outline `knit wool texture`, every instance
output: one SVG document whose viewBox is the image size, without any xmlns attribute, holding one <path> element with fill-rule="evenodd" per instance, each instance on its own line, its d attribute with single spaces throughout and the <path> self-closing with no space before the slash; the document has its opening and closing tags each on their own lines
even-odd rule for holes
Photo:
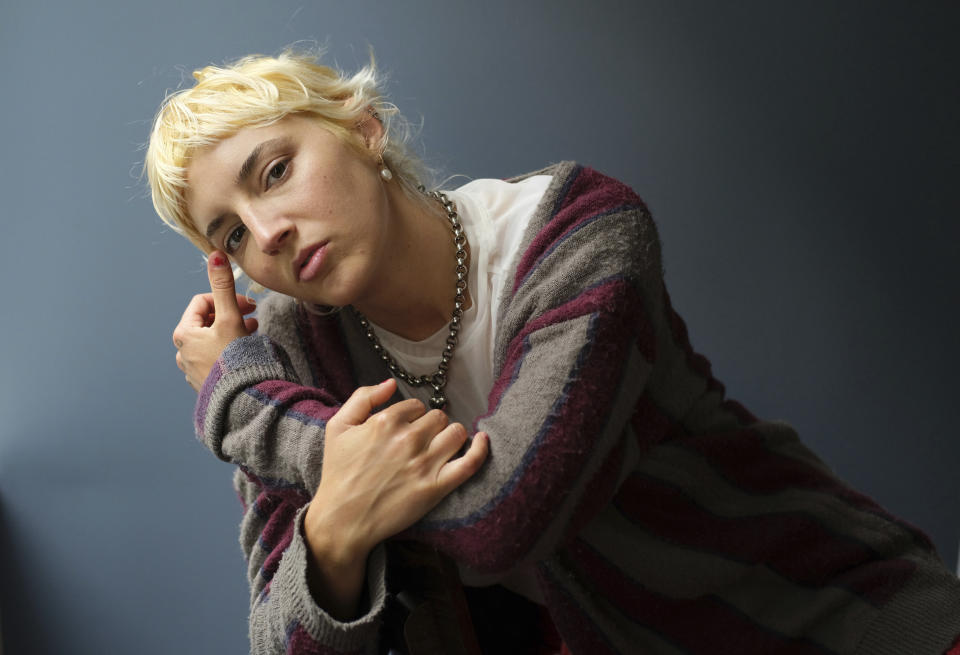
<svg viewBox="0 0 960 655">
<path fill-rule="evenodd" d="M 940 562 L 926 536 L 843 483 L 784 424 L 760 420 L 726 395 L 705 358 L 695 352 L 665 289 L 656 227 L 645 205 L 629 187 L 588 168 L 565 162 L 535 173 L 554 177 L 530 223 L 500 307 L 495 347 L 495 382 L 476 428 L 490 434 L 491 454 L 481 470 L 399 538 L 427 544 L 480 573 L 504 574 L 519 566 L 534 566 L 551 616 L 570 653 L 845 653 L 942 655 L 960 632 L 960 583 Z M 307 550 L 302 535 L 303 510 L 320 480 L 325 424 L 356 386 L 381 382 L 389 373 L 372 349 L 350 310 L 331 318 L 311 315 L 289 298 L 272 294 L 259 305 L 260 333 L 234 341 L 225 351 L 198 397 L 195 419 L 199 438 L 219 457 L 240 467 L 234 481 L 245 506 L 240 542 L 249 564 L 251 651 L 258 653 L 374 653 L 387 596 L 385 549 L 375 549 L 367 565 L 367 605 L 358 620 L 341 624 L 313 603 L 305 579 Z"/>
</svg>

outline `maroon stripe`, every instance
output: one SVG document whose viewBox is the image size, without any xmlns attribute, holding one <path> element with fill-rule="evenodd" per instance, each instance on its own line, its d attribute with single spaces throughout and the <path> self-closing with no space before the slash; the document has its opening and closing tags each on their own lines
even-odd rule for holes
<svg viewBox="0 0 960 655">
<path fill-rule="evenodd" d="M 317 379 L 317 385 L 329 391 L 337 404 L 343 404 L 358 386 L 353 374 L 353 369 L 340 324 L 340 316 L 319 316 L 308 312 L 300 306 L 297 314 L 298 326 L 303 328 L 300 332 L 301 337 L 306 336 L 302 345 Z"/>
<path fill-rule="evenodd" d="M 199 392 L 194 412 L 194 425 L 196 434 L 202 438 L 204 435 L 204 424 L 212 394 L 217 384 L 222 378 L 225 372 L 222 359 L 218 359 L 215 363 L 210 373 L 205 380 Z"/>
<path fill-rule="evenodd" d="M 261 536 L 260 544 L 269 554 L 260 569 L 260 574 L 264 580 L 271 581 L 277 570 L 283 555 L 292 542 L 294 529 L 294 517 L 298 508 L 290 503 L 284 502 L 273 513 L 267 523 Z"/>
<path fill-rule="evenodd" d="M 649 361 L 654 361 L 656 344 L 654 331 L 643 309 L 641 300 L 631 285 L 624 280 L 610 279 L 604 283 L 588 289 L 578 296 L 530 321 L 510 342 L 503 367 L 490 395 L 488 416 L 494 413 L 507 389 L 511 386 L 526 354 L 528 336 L 539 329 L 594 313 L 599 315 L 598 321 L 610 326 L 609 332 L 615 336 L 622 351 L 625 338 L 632 337 L 641 354 Z M 625 362 L 625 358 L 618 360 L 610 358 L 610 362 Z"/>
<path fill-rule="evenodd" d="M 254 510 L 257 515 L 265 519 L 269 518 L 281 502 L 279 496 L 268 491 L 264 490 L 259 493 L 254 502 Z"/>
<path fill-rule="evenodd" d="M 325 646 L 315 641 L 303 627 L 298 622 L 290 632 L 287 638 L 286 649 L 286 655 L 358 655 L 363 652 L 363 648 L 350 651 L 344 651 Z"/>
<path fill-rule="evenodd" d="M 280 380 L 268 380 L 255 385 L 254 389 L 268 398 L 270 404 L 283 408 L 284 413 L 294 412 L 315 420 L 325 422 L 334 415 L 339 408 L 336 399 L 324 391 L 318 389 Z"/>
<path fill-rule="evenodd" d="M 859 595 L 872 601 L 878 606 L 884 606 L 895 594 L 899 592 L 912 576 L 916 569 L 916 563 L 903 559 L 893 559 L 872 562 L 839 576 L 835 582 L 836 586 L 842 586 Z"/>
<path fill-rule="evenodd" d="M 612 362 L 625 362 L 636 331 L 646 331 L 650 329 L 642 314 L 641 301 L 631 286 L 622 280 L 614 280 L 590 290 L 532 323 L 521 334 L 522 338 L 541 326 L 552 325 L 586 313 L 596 313 L 592 332 L 582 352 L 579 367 L 571 370 L 556 411 L 546 418 L 546 431 L 532 447 L 535 451 L 513 488 L 498 499 L 469 525 L 451 526 L 448 522 L 422 526 L 414 533 L 479 571 L 492 572 L 509 569 L 530 549 L 555 516 L 557 502 L 567 494 L 582 473 L 584 463 L 597 456 L 597 440 L 606 432 L 609 415 L 604 409 L 608 404 L 595 402 L 596 398 L 611 398 L 618 392 L 621 379 L 610 374 Z M 495 457 L 497 439 L 506 437 L 495 432 L 490 436 Z M 515 369 L 515 363 L 510 361 L 505 370 Z M 605 496 L 596 503 L 601 506 L 610 496 Z M 605 316 L 610 311 L 616 318 Z"/>
<path fill-rule="evenodd" d="M 668 318 L 675 343 L 685 354 L 687 364 L 691 371 L 707 380 L 707 389 L 718 392 L 722 395 L 726 394 L 724 385 L 713 377 L 711 364 L 708 359 L 694 350 L 689 339 L 688 331 L 685 322 L 673 308 L 665 283 L 663 287 L 664 310 Z M 733 400 L 724 400 L 723 407 L 734 415 L 742 425 L 749 425 L 755 423 L 758 419 L 742 405 L 738 402 Z"/>
<path fill-rule="evenodd" d="M 960 655 L 960 634 L 955 639 L 948 651 L 945 652 L 945 655 Z"/>
<path fill-rule="evenodd" d="M 616 651 L 606 640 L 604 634 L 575 600 L 542 565 L 538 570 L 538 579 L 553 622 L 571 655 L 617 655 Z"/>
<path fill-rule="evenodd" d="M 575 175 L 559 208 L 546 225 L 541 229 L 523 254 L 515 276 L 513 291 L 515 292 L 522 282 L 544 254 L 562 240 L 579 225 L 602 213 L 624 206 L 646 211 L 645 205 L 632 189 L 621 182 L 601 174 L 591 168 L 582 168 Z"/>
<path fill-rule="evenodd" d="M 675 544 L 724 557 L 746 564 L 767 566 L 789 580 L 800 585 L 819 587 L 830 585 L 848 588 L 874 605 L 880 605 L 888 599 L 893 587 L 904 582 L 903 570 L 898 567 L 896 579 L 883 577 L 892 569 L 875 566 L 877 557 L 873 551 L 859 542 L 831 533 L 809 516 L 799 512 L 769 514 L 732 518 L 715 516 L 695 504 L 684 494 L 675 488 L 653 479 L 635 473 L 621 487 L 614 501 L 627 518 L 662 538 Z"/>
<path fill-rule="evenodd" d="M 568 525 L 565 530 L 566 540 L 578 534 L 584 526 L 606 506 L 616 490 L 617 481 L 619 480 L 626 448 L 626 441 L 621 439 L 607 456 L 601 467 L 596 471 L 584 490 L 579 503 L 575 509 Z"/>
<path fill-rule="evenodd" d="M 631 426 L 634 432 L 638 444 L 642 452 L 661 443 L 685 436 L 685 432 L 680 424 L 669 417 L 650 399 L 649 394 L 645 391 L 638 401 L 631 419 Z"/>
<path fill-rule="evenodd" d="M 571 560 L 585 587 L 596 590 L 600 596 L 606 598 L 634 622 L 658 634 L 667 641 L 694 652 L 718 655 L 741 655 L 745 653 L 774 653 L 785 655 L 821 655 L 832 652 L 806 639 L 783 635 L 757 624 L 741 612 L 712 596 L 689 599 L 676 599 L 652 592 L 629 578 L 584 542 L 577 539 L 570 550 Z"/>
<path fill-rule="evenodd" d="M 763 437 L 755 431 L 748 429 L 738 431 L 700 435 L 684 441 L 684 446 L 701 454 L 729 480 L 746 491 L 761 494 L 770 494 L 793 488 L 825 492 L 873 509 L 879 509 L 871 500 L 847 487 L 830 475 L 793 457 L 783 455 L 769 449 Z"/>
<path fill-rule="evenodd" d="M 733 484 L 750 493 L 771 494 L 792 488 L 796 488 L 833 495 L 856 508 L 882 517 L 895 523 L 911 534 L 915 540 L 925 548 L 932 550 L 933 546 L 926 535 L 916 528 L 890 515 L 869 497 L 850 488 L 830 474 L 792 457 L 780 454 L 770 449 L 763 438 L 755 431 L 747 429 L 735 432 L 718 434 L 700 435 L 685 442 L 686 446 L 704 456 L 717 471 Z"/>
</svg>

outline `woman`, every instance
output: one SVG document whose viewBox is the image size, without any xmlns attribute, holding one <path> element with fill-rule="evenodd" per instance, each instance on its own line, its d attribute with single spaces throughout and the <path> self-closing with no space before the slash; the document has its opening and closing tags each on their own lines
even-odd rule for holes
<svg viewBox="0 0 960 655">
<path fill-rule="evenodd" d="M 347 78 L 305 56 L 289 53 L 198 71 L 196 86 L 168 97 L 154 124 L 146 166 L 159 214 L 207 254 L 212 293 L 194 297 L 174 333 L 178 364 L 199 394 L 195 416 L 198 435 L 218 456 L 239 466 L 235 482 L 247 509 L 240 531 L 251 583 L 251 649 L 256 652 L 359 652 L 376 649 L 392 607 L 387 581 L 412 565 L 400 546 L 411 542 L 434 547 L 454 560 L 481 643 L 505 632 L 502 600 L 548 612 L 553 626 L 527 619 L 523 628 L 547 645 L 554 625 L 568 652 L 723 652 L 944 653 L 960 631 L 960 584 L 940 563 L 926 537 L 839 482 L 785 425 L 760 421 L 724 396 L 705 359 L 693 352 L 664 288 L 656 228 L 641 200 L 625 185 L 579 165 L 562 164 L 507 182 L 481 179 L 442 195 L 417 191 L 418 168 L 390 131 L 395 110 L 380 97 L 372 68 Z M 272 293 L 259 304 L 258 319 L 243 319 L 254 305 L 235 293 L 229 261 Z M 496 583 L 496 601 L 475 590 Z"/>
</svg>

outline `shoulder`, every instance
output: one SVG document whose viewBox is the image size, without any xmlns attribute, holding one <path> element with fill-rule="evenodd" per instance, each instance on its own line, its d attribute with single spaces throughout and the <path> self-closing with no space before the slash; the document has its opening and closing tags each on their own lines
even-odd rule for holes
<svg viewBox="0 0 960 655">
<path fill-rule="evenodd" d="M 570 317 L 595 312 L 615 322 L 630 321 L 641 312 L 655 312 L 661 299 L 663 277 L 659 237 L 651 215 L 642 199 L 625 183 L 574 162 L 564 162 L 515 179 L 521 180 L 536 174 L 551 174 L 551 183 L 526 229 L 521 246 L 513 262 L 501 296 L 496 361 L 502 362 L 507 354 L 507 344 L 530 328 L 538 326 L 543 322 L 560 322 Z"/>
<path fill-rule="evenodd" d="M 532 175 L 547 174 L 552 176 L 552 180 L 527 228 L 520 254 L 515 263 L 514 291 L 533 277 L 537 269 L 544 266 L 567 278 L 586 265 L 606 276 L 642 277 L 652 275 L 658 278 L 662 275 L 659 239 L 655 225 L 646 205 L 637 193 L 627 184 L 576 162 L 562 162 L 541 170 L 512 179 L 522 180 Z"/>
<path fill-rule="evenodd" d="M 546 194 L 565 205 L 575 201 L 587 202 L 587 207 L 601 205 L 605 208 L 612 208 L 618 206 L 641 206 L 646 209 L 642 200 L 630 186 L 621 181 L 600 172 L 592 168 L 573 161 L 562 161 L 541 169 L 510 178 L 506 181 L 517 183 L 532 177 L 547 175 L 554 179 Z M 562 207 L 554 208 L 559 211 Z"/>
</svg>

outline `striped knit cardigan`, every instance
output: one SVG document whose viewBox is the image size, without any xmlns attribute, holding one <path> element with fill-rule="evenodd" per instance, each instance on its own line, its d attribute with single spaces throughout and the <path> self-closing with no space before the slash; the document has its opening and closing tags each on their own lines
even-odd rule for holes
<svg viewBox="0 0 960 655">
<path fill-rule="evenodd" d="M 504 573 L 521 564 L 534 566 L 551 615 L 568 649 L 574 654 L 635 653 L 800 653 L 942 654 L 960 631 L 960 583 L 942 565 L 925 536 L 845 485 L 782 424 L 761 421 L 725 396 L 706 359 L 692 351 L 682 320 L 672 308 L 664 286 L 657 229 L 642 201 L 625 185 L 589 169 L 565 162 L 542 171 L 554 179 L 528 226 L 509 286 L 503 293 L 496 338 L 495 379 L 487 411 L 473 426 L 490 434 L 491 453 L 482 469 L 403 536 L 435 546 L 458 562 L 483 573 Z M 360 653 L 374 651 L 386 599 L 384 547 L 378 547 L 368 560 L 366 610 L 355 622 L 339 623 L 314 604 L 305 580 L 307 550 L 301 532 L 304 507 L 319 482 L 325 424 L 357 385 L 374 384 L 388 376 L 348 309 L 333 319 L 307 314 L 290 299 L 273 294 L 260 304 L 260 333 L 234 341 L 223 353 L 200 393 L 195 418 L 199 437 L 221 458 L 240 465 L 234 481 L 245 506 L 240 542 L 249 563 L 251 650 L 257 653 Z"/>
</svg>

